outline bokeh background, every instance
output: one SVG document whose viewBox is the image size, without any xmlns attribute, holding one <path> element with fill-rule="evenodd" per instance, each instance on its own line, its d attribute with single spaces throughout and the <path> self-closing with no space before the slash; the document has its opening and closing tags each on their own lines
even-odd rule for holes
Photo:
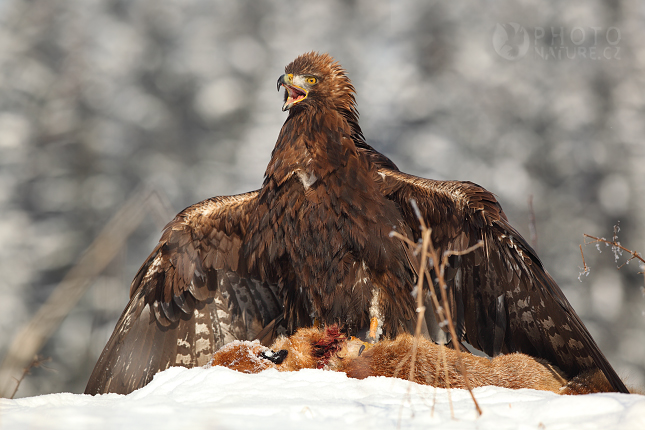
<svg viewBox="0 0 645 430">
<path fill-rule="evenodd" d="M 299 54 L 313 50 L 331 53 L 347 70 L 357 90 L 361 124 L 368 141 L 407 172 L 430 178 L 471 180 L 496 193 L 512 223 L 527 239 L 531 236 L 529 198 L 533 199 L 538 253 L 616 369 L 631 385 L 645 386 L 645 300 L 637 261 L 618 270 L 608 247 L 585 246 L 585 258 L 592 271 L 579 282 L 583 233 L 611 238 L 614 225 L 620 220 L 620 243 L 645 253 L 645 5 L 639 0 L 513 1 L 389 1 L 113 0 L 0 0 L 0 361 L 15 335 L 31 318 L 127 199 L 142 189 L 159 197 L 160 205 L 145 209 L 145 216 L 105 270 L 91 279 L 87 291 L 39 353 L 51 359 L 25 377 L 16 397 L 63 391 L 82 392 L 93 366 L 127 300 L 130 280 L 158 239 L 163 224 L 184 207 L 211 196 L 232 194 L 258 188 L 285 115 L 275 84 L 285 65 Z"/>
</svg>

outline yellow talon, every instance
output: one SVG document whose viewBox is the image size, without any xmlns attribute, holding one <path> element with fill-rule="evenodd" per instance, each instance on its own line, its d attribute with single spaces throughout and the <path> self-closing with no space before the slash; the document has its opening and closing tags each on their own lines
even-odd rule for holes
<svg viewBox="0 0 645 430">
<path fill-rule="evenodd" d="M 371 318 L 370 327 L 370 337 L 375 338 L 376 338 L 378 326 L 378 321 L 377 317 L 373 317 Z"/>
<path fill-rule="evenodd" d="M 372 342 L 373 344 L 378 338 L 378 330 L 379 322 L 377 317 L 372 317 L 371 320 L 370 325 L 369 338 Z"/>
</svg>

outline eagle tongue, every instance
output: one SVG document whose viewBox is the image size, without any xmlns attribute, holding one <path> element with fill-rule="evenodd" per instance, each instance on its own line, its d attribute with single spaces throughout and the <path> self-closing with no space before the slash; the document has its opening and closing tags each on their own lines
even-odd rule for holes
<svg viewBox="0 0 645 430">
<path fill-rule="evenodd" d="M 304 92 L 295 87 L 287 86 L 287 90 L 289 96 L 287 101 L 290 102 L 296 102 L 304 98 L 306 95 Z"/>
</svg>

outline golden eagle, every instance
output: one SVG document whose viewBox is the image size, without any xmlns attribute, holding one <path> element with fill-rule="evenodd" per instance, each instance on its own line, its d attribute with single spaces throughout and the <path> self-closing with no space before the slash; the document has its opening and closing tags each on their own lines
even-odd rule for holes
<svg viewBox="0 0 645 430">
<path fill-rule="evenodd" d="M 412 293 L 417 274 L 410 248 L 389 234 L 393 229 L 418 241 L 421 228 L 409 201 L 415 199 L 426 224 L 432 227 L 432 241 L 439 252 L 465 250 L 481 241 L 483 246 L 467 254 L 451 256 L 446 276 L 458 338 L 491 356 L 518 351 L 553 362 L 571 377 L 587 369 L 601 369 L 616 392 L 627 390 L 533 250 L 508 221 L 494 195 L 472 182 L 428 180 L 400 172 L 393 162 L 367 144 L 359 125 L 353 87 L 343 68 L 328 55 L 311 52 L 300 56 L 287 66 L 277 85 L 286 89 L 283 110 L 290 111 L 276 142 L 261 189 L 238 195 L 212 198 L 186 208 L 165 227 L 160 242 L 139 270 L 131 285 L 130 299 L 92 373 L 85 392 L 91 394 L 112 392 L 128 393 L 147 384 L 154 374 L 171 366 L 191 367 L 206 364 L 218 348 L 233 339 L 260 339 L 268 345 L 279 332 L 293 333 L 298 327 L 339 323 L 350 333 L 361 333 L 376 317 L 385 335 L 392 337 L 412 329 L 416 306 Z M 429 307 L 425 334 L 435 339 L 443 333 Z"/>
</svg>

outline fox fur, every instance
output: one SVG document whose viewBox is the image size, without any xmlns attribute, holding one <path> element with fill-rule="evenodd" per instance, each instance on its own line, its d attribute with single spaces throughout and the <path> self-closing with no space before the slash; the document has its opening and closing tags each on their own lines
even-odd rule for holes
<svg viewBox="0 0 645 430">
<path fill-rule="evenodd" d="M 371 376 L 382 376 L 409 379 L 415 337 L 405 333 L 392 340 L 383 340 L 370 346 L 355 338 L 347 338 L 335 325 L 324 329 L 310 328 L 300 329 L 290 337 L 278 337 L 269 349 L 258 342 L 236 341 L 223 347 L 215 353 L 211 362 L 212 366 L 223 366 L 246 373 L 257 373 L 272 367 L 280 371 L 295 371 L 306 368 L 319 368 L 346 373 L 349 377 L 361 379 Z M 584 372 L 570 379 L 559 368 L 543 360 L 518 353 L 501 355 L 491 359 L 462 352 L 461 359 L 472 388 L 490 385 L 514 389 L 527 388 L 549 391 L 560 394 L 584 394 L 614 391 L 601 371 L 597 370 Z M 444 388 L 467 388 L 464 376 L 460 369 L 458 353 L 453 349 L 438 345 L 424 338 L 419 338 L 411 380 L 417 383 Z"/>
</svg>

